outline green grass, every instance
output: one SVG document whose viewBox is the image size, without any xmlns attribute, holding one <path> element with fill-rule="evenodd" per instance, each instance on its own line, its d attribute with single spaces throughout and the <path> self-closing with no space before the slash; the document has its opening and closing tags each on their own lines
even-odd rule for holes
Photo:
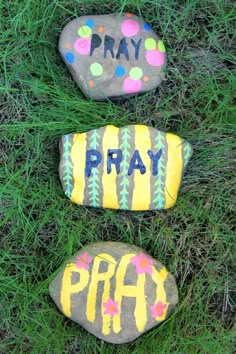
<svg viewBox="0 0 236 354">
<path fill-rule="evenodd" d="M 1 183 L 0 288 L 0 353 L 7 353 L 203 353 L 233 353 L 235 349 L 235 304 L 233 258 L 235 247 L 233 229 L 234 170 L 233 159 L 235 110 L 234 101 L 236 89 L 234 48 L 236 43 L 233 26 L 236 16 L 233 0 L 189 0 L 184 2 L 175 0 L 133 0 L 121 1 L 90 0 L 72 1 L 0 0 L 0 60 Z M 137 213 L 77 207 L 64 196 L 59 180 L 58 169 L 59 156 L 58 141 L 60 136 L 69 132 L 80 132 L 110 124 L 121 126 L 132 123 L 143 123 L 167 132 L 173 132 L 188 140 L 195 150 L 183 181 L 177 204 L 168 211 Z M 100 341 L 60 313 L 49 296 L 48 285 L 59 266 L 79 248 L 90 242 L 114 240 L 136 244 L 164 263 L 176 278 L 180 299 L 178 308 L 168 320 L 131 343 L 118 346 Z M 71 18 L 85 14 L 101 14 L 121 11 L 131 12 L 144 18 L 163 39 L 167 49 L 168 61 L 166 79 L 158 90 L 119 103 L 86 101 L 76 86 L 58 53 L 57 47 L 60 31 Z"/>
</svg>

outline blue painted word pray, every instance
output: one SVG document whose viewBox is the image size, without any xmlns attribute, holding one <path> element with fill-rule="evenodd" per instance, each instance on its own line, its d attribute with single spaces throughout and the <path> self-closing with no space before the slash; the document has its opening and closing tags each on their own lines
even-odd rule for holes
<svg viewBox="0 0 236 354">
<path fill-rule="evenodd" d="M 125 56 L 126 60 L 129 61 L 129 57 L 130 57 L 128 49 L 129 47 L 127 42 L 125 38 L 122 38 L 119 43 L 118 49 L 116 55 L 114 54 L 115 39 L 107 35 L 105 35 L 104 40 L 104 47 L 103 54 L 104 58 L 107 58 L 108 53 L 110 53 L 109 55 L 113 58 L 120 59 L 121 54 Z M 102 44 L 102 40 L 100 36 L 96 34 L 93 34 L 92 37 L 90 52 L 90 56 L 93 56 L 95 49 L 99 48 Z M 140 46 L 142 41 L 141 37 L 136 43 L 132 38 L 130 41 L 131 46 L 134 51 L 134 56 L 135 60 L 138 60 L 139 56 Z"/>
<path fill-rule="evenodd" d="M 102 155 L 97 149 L 86 150 L 85 176 L 90 178 L 93 168 L 97 168 L 102 162 Z M 108 149 L 107 154 L 106 162 L 107 170 L 107 174 L 110 174 L 112 171 L 112 165 L 114 165 L 117 174 L 121 173 L 120 172 L 120 168 L 123 157 L 122 151 L 119 149 Z M 141 174 L 146 174 L 146 168 L 143 162 L 138 150 L 135 150 L 130 160 L 129 165 L 128 172 L 128 176 L 132 176 L 133 170 L 139 170 Z M 146 151 L 151 160 L 152 164 L 152 175 L 155 176 L 158 174 L 158 162 L 163 153 L 161 148 L 155 155 L 151 150 Z"/>
</svg>

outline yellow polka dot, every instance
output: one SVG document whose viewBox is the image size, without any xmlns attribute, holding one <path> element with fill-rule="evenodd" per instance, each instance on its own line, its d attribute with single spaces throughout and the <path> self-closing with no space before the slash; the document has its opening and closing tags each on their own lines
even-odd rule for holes
<svg viewBox="0 0 236 354">
<path fill-rule="evenodd" d="M 152 38 L 147 38 L 145 41 L 144 46 L 145 44 L 145 49 L 147 50 L 151 50 L 155 49 L 156 45 L 157 45 L 156 41 Z"/>
<path fill-rule="evenodd" d="M 93 76 L 98 76 L 102 75 L 103 71 L 103 69 L 102 65 L 96 62 L 90 65 L 90 70 Z"/>
<path fill-rule="evenodd" d="M 87 38 L 91 36 L 92 32 L 91 28 L 87 26 L 81 26 L 78 31 L 78 34 L 80 37 Z"/>
<path fill-rule="evenodd" d="M 164 52 L 166 51 L 164 44 L 162 40 L 159 40 L 158 43 L 158 47 L 159 51 Z"/>
<path fill-rule="evenodd" d="M 129 72 L 129 74 L 130 78 L 134 80 L 138 80 L 142 78 L 143 74 L 143 72 L 141 68 L 137 67 L 133 67 Z"/>
</svg>

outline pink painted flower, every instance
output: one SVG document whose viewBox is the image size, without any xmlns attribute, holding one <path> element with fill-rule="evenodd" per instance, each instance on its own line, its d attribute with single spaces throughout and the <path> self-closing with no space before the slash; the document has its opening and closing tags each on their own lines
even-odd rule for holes
<svg viewBox="0 0 236 354">
<path fill-rule="evenodd" d="M 167 306 L 166 304 L 162 303 L 162 301 L 160 301 L 156 302 L 153 306 L 150 306 L 150 309 L 152 313 L 152 318 L 161 317 L 163 316 L 164 310 Z"/>
<path fill-rule="evenodd" d="M 80 256 L 77 256 L 77 260 L 76 265 L 77 268 L 83 268 L 87 270 L 89 270 L 89 265 L 92 261 L 93 258 L 87 253 L 89 252 L 86 252 Z"/>
<path fill-rule="evenodd" d="M 144 253 L 140 253 L 139 255 L 131 258 L 131 263 L 136 266 L 136 270 L 137 274 L 147 273 L 147 274 L 151 275 L 153 271 L 152 267 L 153 261 L 151 258 L 147 257 Z"/>
<path fill-rule="evenodd" d="M 118 306 L 118 302 L 114 301 L 113 300 L 109 298 L 107 302 L 102 304 L 105 309 L 104 314 L 108 314 L 112 317 L 116 314 L 120 313 L 119 312 Z"/>
</svg>

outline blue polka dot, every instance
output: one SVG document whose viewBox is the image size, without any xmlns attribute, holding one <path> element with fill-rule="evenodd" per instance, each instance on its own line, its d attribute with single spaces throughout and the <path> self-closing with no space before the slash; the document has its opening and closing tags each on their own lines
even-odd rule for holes
<svg viewBox="0 0 236 354">
<path fill-rule="evenodd" d="M 90 19 L 86 21 L 85 24 L 87 26 L 91 28 L 95 27 L 94 26 L 94 21 L 91 19 Z"/>
<path fill-rule="evenodd" d="M 146 23 L 144 23 L 144 29 L 147 31 L 151 31 L 151 29 L 150 25 L 149 25 Z"/>
<path fill-rule="evenodd" d="M 74 62 L 75 58 L 73 53 L 69 52 L 67 52 L 66 55 L 66 60 L 71 64 Z"/>
<path fill-rule="evenodd" d="M 116 71 L 115 72 L 116 76 L 121 77 L 125 74 L 125 68 L 122 66 L 120 65 L 116 67 Z"/>
</svg>

